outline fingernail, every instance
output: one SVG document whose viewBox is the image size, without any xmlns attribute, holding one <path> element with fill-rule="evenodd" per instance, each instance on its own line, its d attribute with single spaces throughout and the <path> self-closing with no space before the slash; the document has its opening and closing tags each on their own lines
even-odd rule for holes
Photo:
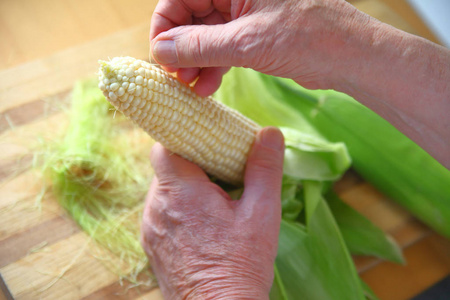
<svg viewBox="0 0 450 300">
<path fill-rule="evenodd" d="M 280 130 L 274 127 L 268 127 L 263 129 L 261 133 L 261 144 L 266 147 L 271 148 L 275 150 L 280 151 L 284 149 L 284 138 Z"/>
<path fill-rule="evenodd" d="M 162 41 L 157 41 L 153 47 L 153 51 L 152 52 L 154 57 L 159 64 L 167 65 L 172 64 L 174 64 L 178 62 L 178 58 L 176 50 L 175 42 L 171 40 L 160 40 Z"/>
</svg>

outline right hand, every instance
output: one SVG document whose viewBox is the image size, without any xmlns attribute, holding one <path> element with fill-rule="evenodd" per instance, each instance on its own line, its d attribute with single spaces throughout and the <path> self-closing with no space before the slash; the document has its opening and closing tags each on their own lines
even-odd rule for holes
<svg viewBox="0 0 450 300">
<path fill-rule="evenodd" d="M 271 75 L 293 79 L 299 84 L 310 89 L 333 89 L 348 94 L 387 120 L 450 169 L 450 122 L 448 116 L 450 108 L 450 50 L 382 23 L 359 11 L 345 0 L 161 0 L 156 7 L 152 20 L 150 34 L 152 57 L 170 72 L 177 72 L 178 78 L 188 83 L 195 82 L 194 89 L 200 96 L 208 96 L 217 90 L 226 71 L 232 66 L 243 66 Z"/>
<path fill-rule="evenodd" d="M 333 88 L 333 84 L 340 72 L 336 69 L 337 64 L 342 65 L 342 61 L 350 58 L 348 43 L 354 32 L 360 29 L 372 19 L 343 0 L 263 0 L 259 1 L 243 0 L 160 0 L 154 12 L 150 29 L 151 51 L 152 58 L 170 72 L 177 72 L 180 79 L 189 83 L 198 78 L 194 88 L 196 92 L 202 96 L 210 95 L 219 88 L 223 74 L 232 66 L 241 66 L 248 67 L 267 74 L 293 79 L 298 83 L 308 88 Z"/>
</svg>

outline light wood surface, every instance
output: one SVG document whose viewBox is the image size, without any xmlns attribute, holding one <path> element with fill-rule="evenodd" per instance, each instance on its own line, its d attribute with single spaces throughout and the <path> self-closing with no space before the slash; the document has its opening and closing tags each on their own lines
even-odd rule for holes
<svg viewBox="0 0 450 300">
<path fill-rule="evenodd" d="M 59 110 L 67 101 L 72 86 L 77 79 L 93 76 L 97 69 L 97 60 L 120 55 L 129 55 L 144 59 L 148 58 L 148 32 L 151 13 L 156 5 L 156 0 L 80 0 L 2 0 L 0 4 L 0 146 L 0 271 L 12 295 L 17 299 L 139 299 L 161 300 L 162 296 L 157 288 L 127 289 L 95 256 L 100 250 L 65 214 L 50 194 L 45 197 L 40 207 L 36 207 L 36 196 L 42 192 L 42 184 L 39 174 L 31 169 L 33 151 L 37 146 L 41 137 L 52 137 L 68 123 Z M 365 257 L 354 257 L 362 277 L 382 299 L 409 299 L 450 273 L 450 246 L 448 242 L 415 219 L 406 211 L 392 202 L 353 172 L 349 173 L 336 185 L 336 189 L 343 199 L 372 220 L 397 240 L 404 249 L 408 265 L 400 266 Z M 415 33 L 427 32 L 427 28 L 418 30 L 420 23 L 408 22 L 411 17 L 402 17 L 391 7 L 376 0 L 365 0 L 351 2 L 362 10 L 401 29 Z"/>
</svg>

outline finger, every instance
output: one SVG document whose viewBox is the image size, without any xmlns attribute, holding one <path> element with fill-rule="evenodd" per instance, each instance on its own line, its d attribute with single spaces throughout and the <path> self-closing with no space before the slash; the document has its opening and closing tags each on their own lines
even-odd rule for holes
<svg viewBox="0 0 450 300">
<path fill-rule="evenodd" d="M 179 68 L 175 68 L 171 67 L 161 66 L 164 70 L 170 73 L 176 73 L 180 70 Z"/>
<path fill-rule="evenodd" d="M 216 68 L 205 68 L 201 69 L 198 79 L 194 86 L 194 90 L 199 96 L 206 97 L 211 95 L 219 88 L 222 81 L 223 75 L 231 68 L 227 67 L 218 67 Z"/>
<path fill-rule="evenodd" d="M 161 33 L 151 41 L 151 56 L 160 64 L 169 67 L 183 68 L 190 67 L 223 67 L 251 65 L 251 62 L 255 60 L 255 56 L 253 52 L 258 49 L 256 41 L 260 41 L 254 35 L 256 32 L 247 20 L 239 19 L 225 24 L 209 25 L 185 26 L 177 27 Z"/>
<path fill-rule="evenodd" d="M 172 28 L 183 25 L 189 25 L 193 23 L 193 17 L 202 18 L 210 14 L 215 10 L 211 0 L 165 0 L 163 1 L 159 1 L 153 13 L 151 22 L 150 35 L 150 41 L 161 32 L 166 31 Z M 224 6 L 227 3 L 219 3 L 221 9 L 225 9 Z"/>
<path fill-rule="evenodd" d="M 210 181 L 205 172 L 198 166 L 167 150 L 161 144 L 157 143 L 152 147 L 151 158 L 151 162 L 154 169 L 157 182 L 152 184 L 152 189 L 148 195 L 153 195 L 153 198 L 147 201 L 151 201 L 148 209 L 151 214 L 157 214 L 166 209 L 167 204 L 173 210 L 177 210 L 186 215 L 201 213 L 210 209 L 215 210 L 221 205 L 229 205 L 230 198 L 228 194 L 216 184 Z"/>
<path fill-rule="evenodd" d="M 284 139 L 280 130 L 273 127 L 267 127 L 260 131 L 257 136 L 247 161 L 244 180 L 244 192 L 241 200 L 246 207 L 252 209 L 257 206 L 264 207 L 273 207 L 278 210 L 280 206 L 281 186 L 283 171 L 284 147 Z M 273 203 L 274 199 L 276 199 L 276 203 Z"/>
<path fill-rule="evenodd" d="M 177 73 L 177 78 L 186 83 L 188 83 L 188 84 L 192 82 L 199 76 L 200 72 L 200 68 L 181 68 L 183 69 L 179 69 Z"/>
<path fill-rule="evenodd" d="M 172 153 L 163 147 L 160 143 L 156 143 L 152 148 L 150 159 L 156 176 L 161 184 L 168 184 L 180 182 L 194 182 L 199 184 L 203 183 L 210 182 L 208 177 L 204 171 L 201 168 L 176 154 Z"/>
<path fill-rule="evenodd" d="M 213 10 L 212 1 L 210 0 L 182 0 L 183 4 L 197 16 L 203 16 L 208 14 Z"/>
<path fill-rule="evenodd" d="M 191 24 L 191 13 L 185 6 L 180 4 L 178 0 L 168 0 L 166 1 L 159 1 L 156 6 L 151 19 L 150 34 L 150 40 L 157 36 L 160 32 L 166 31 L 177 26 Z"/>
<path fill-rule="evenodd" d="M 216 10 L 222 13 L 228 13 L 228 15 L 231 11 L 231 0 L 213 0 L 213 5 Z"/>
<path fill-rule="evenodd" d="M 223 15 L 223 14 L 216 10 L 213 10 L 212 12 L 205 16 L 201 18 L 203 24 L 207 25 L 224 24 L 226 21 Z"/>
</svg>

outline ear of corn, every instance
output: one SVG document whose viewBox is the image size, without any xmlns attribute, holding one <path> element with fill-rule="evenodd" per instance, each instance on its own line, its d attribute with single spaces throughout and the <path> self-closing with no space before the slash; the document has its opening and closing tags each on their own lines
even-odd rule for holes
<svg viewBox="0 0 450 300">
<path fill-rule="evenodd" d="M 235 111 L 208 97 L 204 98 L 195 94 L 189 86 L 179 81 L 163 70 L 146 62 L 129 57 L 117 57 L 108 62 L 100 61 L 99 87 L 110 102 L 120 111 L 130 118 L 143 129 L 153 138 L 165 146 L 169 150 L 197 164 L 208 173 L 224 181 L 238 185 L 242 183 L 246 160 L 256 134 L 260 128 L 257 124 Z"/>
</svg>

